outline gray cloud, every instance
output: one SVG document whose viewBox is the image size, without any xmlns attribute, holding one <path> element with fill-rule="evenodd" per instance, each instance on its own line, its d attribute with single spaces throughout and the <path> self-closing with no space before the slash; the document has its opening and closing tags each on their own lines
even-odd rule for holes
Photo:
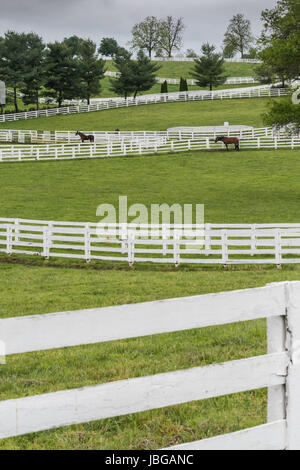
<svg viewBox="0 0 300 470">
<path fill-rule="evenodd" d="M 74 34 L 84 37 L 89 37 L 98 43 L 103 36 L 113 36 L 124 46 L 130 38 L 130 32 L 133 25 L 149 15 L 161 17 L 168 15 L 179 16 L 183 17 L 186 27 L 184 38 L 184 49 L 191 47 L 198 50 L 205 40 L 220 46 L 228 23 L 233 14 L 242 13 L 251 20 L 253 33 L 259 35 L 261 28 L 260 15 L 262 9 L 275 7 L 277 0 L 264 0 L 263 4 L 258 0 L 245 0 L 241 2 L 234 0 L 210 0 L 209 2 L 200 0 L 63 0 L 0 0 L 0 35 L 9 29 L 28 32 L 33 31 L 41 35 L 48 42 L 55 40 L 60 40 L 64 37 Z"/>
</svg>

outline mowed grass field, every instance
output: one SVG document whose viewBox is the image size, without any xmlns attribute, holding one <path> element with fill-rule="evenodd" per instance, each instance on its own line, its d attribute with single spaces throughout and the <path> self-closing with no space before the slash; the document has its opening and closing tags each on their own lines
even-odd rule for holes
<svg viewBox="0 0 300 470">
<path fill-rule="evenodd" d="M 149 207 L 151 203 L 204 203 L 206 222 L 300 222 L 299 151 L 196 152 L 145 157 L 15 164 L 0 164 L 0 216 L 75 221 L 96 221 L 96 207 L 103 202 L 117 205 L 119 195 L 127 195 L 129 204 L 142 203 Z M 209 267 L 135 265 L 131 268 L 125 264 L 91 263 L 16 257 L 1 255 L 0 260 L 0 318 L 138 302 L 261 286 L 271 282 L 300 279 L 300 267 L 284 266 L 282 270 L 267 266 Z M 0 367 L 0 396 L 1 400 L 169 371 L 263 354 L 266 350 L 265 321 L 245 323 L 73 348 L 7 357 L 7 365 Z M 266 421 L 266 390 L 252 392 L 182 405 L 34 434 L 0 441 L 0 449 L 153 449 L 195 440 L 260 424 Z M 130 129 L 165 128 L 176 122 L 189 125 L 222 124 L 226 119 L 233 123 L 262 125 L 261 115 L 267 100 L 230 100 L 222 102 L 157 105 L 138 108 L 18 122 L 10 125 L 16 128 L 76 129 L 80 118 L 83 128 L 92 130 L 118 127 Z"/>
<path fill-rule="evenodd" d="M 193 102 L 144 105 L 116 109 L 70 115 L 65 115 L 0 123 L 0 130 L 4 128 L 9 129 L 65 130 L 79 130 L 83 131 L 102 130 L 113 130 L 118 128 L 122 131 L 127 130 L 161 130 L 172 127 L 183 126 L 210 126 L 223 125 L 225 121 L 233 125 L 242 124 L 257 127 L 264 127 L 263 116 L 270 99 L 262 98 L 252 99 L 230 99 L 211 101 L 197 101 Z M 278 100 L 285 98 L 271 98 Z"/>
<path fill-rule="evenodd" d="M 191 74 L 194 68 L 194 62 L 190 62 L 160 61 L 156 62 L 160 67 L 157 73 L 157 77 L 170 78 L 193 78 Z M 226 75 L 232 77 L 246 77 L 254 75 L 257 64 L 249 63 L 237 63 L 225 62 L 224 66 Z M 114 65 L 113 61 L 106 61 L 106 66 L 107 70 L 112 71 L 117 71 Z"/>
<path fill-rule="evenodd" d="M 101 97 L 105 98 L 110 97 L 114 97 L 118 96 L 111 89 L 111 83 L 109 77 L 105 77 L 101 82 L 101 91 L 94 97 Z M 213 90 L 231 89 L 242 88 L 246 88 L 259 85 L 257 84 L 239 84 L 235 85 L 229 84 L 225 84 L 213 88 Z M 151 94 L 157 94 L 161 92 L 161 84 L 156 83 L 151 89 L 144 92 L 138 94 L 138 96 L 142 95 Z M 188 85 L 188 90 L 190 91 L 201 90 L 205 90 L 209 91 L 209 86 L 205 87 L 200 87 L 196 85 Z M 168 84 L 168 93 L 181 91 L 179 89 L 179 84 L 176 85 Z M 175 78 L 173 77 L 165 77 L 168 78 Z"/>
</svg>

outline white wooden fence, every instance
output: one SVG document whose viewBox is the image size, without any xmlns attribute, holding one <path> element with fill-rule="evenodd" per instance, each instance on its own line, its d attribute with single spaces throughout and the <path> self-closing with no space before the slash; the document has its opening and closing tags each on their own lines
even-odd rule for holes
<svg viewBox="0 0 300 470">
<path fill-rule="evenodd" d="M 196 140 L 208 137 L 214 139 L 219 135 L 232 136 L 236 136 L 240 138 L 249 137 L 247 138 L 262 137 L 279 137 L 288 135 L 285 130 L 278 131 L 271 127 L 257 128 L 248 128 L 236 126 L 224 126 L 222 130 L 218 127 L 212 126 L 202 130 L 189 130 L 188 128 L 180 130 L 150 131 L 83 131 L 89 135 L 93 135 L 96 143 L 107 143 L 112 141 L 117 142 L 130 142 L 136 139 L 147 141 L 152 140 L 164 139 L 169 140 Z M 46 131 L 28 130 L 0 129 L 0 142 L 33 143 L 55 143 L 62 142 L 71 143 L 80 142 L 80 138 L 76 134 L 76 130 L 63 131 L 65 130 Z"/>
<path fill-rule="evenodd" d="M 259 83 L 259 80 L 254 77 L 229 77 L 228 79 L 227 77 L 225 84 L 232 85 L 237 84 L 235 85 L 246 84 L 252 84 Z M 166 82 L 170 85 L 179 85 L 180 83 L 180 79 L 170 78 L 159 78 L 159 77 L 155 80 L 160 84 Z M 187 84 L 190 86 L 197 86 L 197 80 L 193 79 L 187 79 Z"/>
<path fill-rule="evenodd" d="M 136 155 L 143 155 L 161 153 L 184 152 L 199 150 L 216 150 L 226 148 L 222 142 L 215 143 L 215 140 L 208 137 L 204 139 L 194 140 L 170 140 L 168 141 L 164 138 L 136 138 L 132 140 L 123 139 L 119 140 L 111 140 L 106 143 L 82 144 L 67 144 L 25 145 L 0 145 L 0 163 L 7 162 L 16 162 L 78 159 L 87 158 L 114 157 Z M 290 149 L 292 150 L 300 148 L 300 137 L 259 137 L 255 138 L 243 138 L 240 142 L 240 150 L 257 149 Z"/>
<path fill-rule="evenodd" d="M 152 59 L 154 60 L 152 61 L 161 61 L 180 62 L 193 62 L 196 58 L 178 57 L 170 57 L 172 58 L 164 57 L 156 57 Z M 224 60 L 225 62 L 242 63 L 261 63 L 261 61 L 257 59 L 251 59 L 233 58 L 225 58 Z"/>
<path fill-rule="evenodd" d="M 235 264 L 271 264 L 279 266 L 283 264 L 300 264 L 300 224 L 248 224 L 160 225 L 109 224 L 36 221 L 25 219 L 0 219 L 0 252 L 9 255 L 35 255 L 47 258 L 60 258 L 81 259 L 87 262 L 94 260 L 114 262 L 126 262 L 130 264 L 141 262 L 146 263 L 167 263 L 176 265 L 185 264 L 220 264 L 225 266 Z"/>
<path fill-rule="evenodd" d="M 225 84 L 252 84 L 259 83 L 258 79 L 254 77 L 228 77 L 226 80 Z M 166 82 L 171 85 L 179 85 L 180 83 L 180 79 L 176 78 L 170 78 L 156 77 L 156 82 L 160 84 Z M 105 73 L 106 76 L 113 77 L 115 78 L 119 76 L 119 72 L 107 71 Z M 197 84 L 197 80 L 193 79 L 187 79 L 187 84 L 192 86 L 196 86 Z"/>
<path fill-rule="evenodd" d="M 75 105 L 58 108 L 42 109 L 44 110 L 26 112 L 11 114 L 4 114 L 0 115 L 0 122 L 13 121 L 42 117 L 48 117 L 58 115 L 75 114 L 80 113 L 91 112 L 124 107 L 175 102 L 201 101 L 210 100 L 235 99 L 247 98 L 274 97 L 287 96 L 289 93 L 288 89 L 284 89 L 265 87 L 253 87 L 231 90 L 226 90 L 211 92 L 194 91 L 151 95 L 142 95 L 136 98 L 120 99 L 121 98 L 111 99 L 94 99 L 92 105 Z"/>
<path fill-rule="evenodd" d="M 268 423 L 263 425 L 234 433 L 200 441 L 178 445 L 169 449 L 184 450 L 203 449 L 300 450 L 300 356 L 299 352 L 300 336 L 300 282 L 285 282 L 259 288 L 115 307 L 2 319 L 0 323 L 0 340 L 6 347 L 6 355 L 103 342 L 233 323 L 266 318 L 268 323 L 268 351 L 266 355 L 217 364 L 113 382 L 87 387 L 7 400 L 0 402 L 0 439 L 54 428 L 170 406 L 194 401 L 268 387 Z"/>
</svg>

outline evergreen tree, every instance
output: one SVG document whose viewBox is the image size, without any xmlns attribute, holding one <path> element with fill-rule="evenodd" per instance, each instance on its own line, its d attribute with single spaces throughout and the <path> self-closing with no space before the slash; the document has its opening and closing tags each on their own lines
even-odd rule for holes
<svg viewBox="0 0 300 470">
<path fill-rule="evenodd" d="M 79 51 L 82 44 L 85 40 L 75 35 L 72 36 L 67 38 L 64 38 L 63 43 L 69 48 L 71 53 L 73 57 L 78 57 L 79 55 Z"/>
<path fill-rule="evenodd" d="M 187 80 L 181 77 L 180 80 L 179 91 L 183 91 L 184 92 L 188 91 L 188 89 Z"/>
<path fill-rule="evenodd" d="M 79 46 L 78 54 L 78 58 L 79 76 L 81 84 L 81 97 L 87 100 L 87 103 L 90 104 L 90 99 L 93 94 L 99 94 L 101 89 L 100 80 L 104 77 L 105 69 L 105 61 L 98 58 L 96 51 L 96 44 L 89 39 L 87 40 L 82 40 Z"/>
<path fill-rule="evenodd" d="M 34 103 L 38 111 L 39 105 L 40 92 L 45 81 L 44 58 L 44 52 L 45 46 L 41 38 L 33 33 L 27 34 L 27 42 L 28 46 L 26 54 L 26 68 L 27 70 L 23 78 L 23 85 L 20 90 L 23 94 L 22 101 L 26 105 Z"/>
<path fill-rule="evenodd" d="M 166 79 L 161 85 L 161 93 L 163 94 L 168 93 L 168 85 Z"/>
<path fill-rule="evenodd" d="M 21 88 L 24 84 L 24 79 L 28 69 L 26 60 L 27 44 L 27 35 L 24 33 L 17 33 L 13 31 L 7 31 L 4 36 L 4 37 L 0 42 L 0 79 L 4 81 L 7 87 L 13 87 L 13 93 L 15 112 L 18 113 L 19 111 L 18 105 L 17 90 Z"/>
<path fill-rule="evenodd" d="M 110 81 L 111 86 L 110 89 L 119 96 L 123 95 L 125 99 L 135 90 L 134 79 L 134 72 L 135 74 L 134 65 L 134 61 L 131 59 L 132 55 L 125 48 L 119 48 L 114 58 L 114 64 L 118 71 L 118 76 L 115 78 L 111 78 Z"/>
<path fill-rule="evenodd" d="M 65 99 L 72 99 L 80 97 L 82 91 L 80 79 L 79 60 L 73 57 L 73 50 L 64 42 L 56 42 L 48 44 L 45 59 L 45 71 L 46 75 L 45 86 L 47 90 L 46 95 L 54 98 L 58 102 L 59 108 Z"/>
<path fill-rule="evenodd" d="M 221 54 L 215 53 L 215 46 L 206 43 L 201 47 L 202 55 L 200 58 L 195 59 L 194 64 L 194 71 L 192 75 L 196 80 L 198 86 L 203 87 L 209 86 L 211 92 L 214 86 L 221 85 L 225 83 L 227 78 L 224 74 L 225 73 L 224 64 L 224 60 Z"/>
<path fill-rule="evenodd" d="M 181 91 L 185 91 L 185 85 L 184 80 L 181 76 L 180 80 L 179 89 L 180 93 Z"/>
<path fill-rule="evenodd" d="M 120 95 L 124 95 L 125 99 L 132 93 L 135 99 L 138 93 L 151 89 L 156 84 L 156 72 L 159 70 L 160 66 L 153 62 L 141 51 L 139 51 L 136 61 L 133 61 L 129 52 L 124 49 L 119 49 L 118 54 L 116 55 L 114 63 L 120 75 L 115 79 L 111 79 L 111 90 Z"/>
</svg>

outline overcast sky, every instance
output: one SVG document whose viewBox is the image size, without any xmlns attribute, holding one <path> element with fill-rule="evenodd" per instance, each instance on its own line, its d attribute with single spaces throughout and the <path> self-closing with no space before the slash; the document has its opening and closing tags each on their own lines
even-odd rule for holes
<svg viewBox="0 0 300 470">
<path fill-rule="evenodd" d="M 91 38 L 98 44 L 102 37 L 115 37 L 121 45 L 125 46 L 130 37 L 130 33 L 132 26 L 149 15 L 161 17 L 168 15 L 183 17 L 186 28 L 184 35 L 184 49 L 193 48 L 198 52 L 202 43 L 207 41 L 221 47 L 224 34 L 230 18 L 237 13 L 243 13 L 251 22 L 254 35 L 259 35 L 261 28 L 260 14 L 263 9 L 275 7 L 277 0 L 155 0 L 0 0 L 0 36 L 9 29 L 21 32 L 35 32 L 42 36 L 46 42 L 62 39 L 73 34 L 86 38 Z"/>
</svg>

